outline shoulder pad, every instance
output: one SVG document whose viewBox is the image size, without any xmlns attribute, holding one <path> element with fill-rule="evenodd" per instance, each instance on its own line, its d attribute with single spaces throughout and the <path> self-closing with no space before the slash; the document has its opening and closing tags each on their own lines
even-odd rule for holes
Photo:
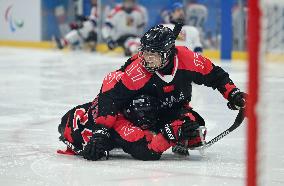
<svg viewBox="0 0 284 186">
<path fill-rule="evenodd" d="M 113 8 L 108 16 L 108 18 L 112 18 L 112 17 L 123 9 L 122 6 L 123 5 L 118 5 Z"/>
<path fill-rule="evenodd" d="M 113 72 L 112 72 L 106 75 L 103 81 L 102 89 L 102 93 L 103 93 L 110 90 L 118 83 L 122 76 L 123 76 L 124 72 L 119 71 L 115 71 Z"/>
<path fill-rule="evenodd" d="M 194 52 L 190 50 L 187 47 L 181 46 L 176 48 L 178 52 L 177 54 L 179 61 L 179 69 L 180 69 L 197 72 L 202 74 L 205 75 L 210 73 L 213 68 L 213 66 L 212 62 L 208 59 L 199 54 Z"/>
</svg>

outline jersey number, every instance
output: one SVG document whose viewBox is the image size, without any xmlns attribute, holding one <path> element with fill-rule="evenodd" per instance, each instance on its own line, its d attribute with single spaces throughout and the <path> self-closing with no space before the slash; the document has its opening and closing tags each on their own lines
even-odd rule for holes
<svg viewBox="0 0 284 186">
<path fill-rule="evenodd" d="M 87 123 L 88 119 L 88 114 L 85 110 L 84 108 L 78 108 L 80 109 L 76 109 L 74 114 L 73 123 L 73 129 L 74 131 L 78 129 L 78 123 L 79 121 L 81 125 L 85 125 Z"/>
<path fill-rule="evenodd" d="M 91 137 L 92 137 L 92 131 L 88 129 L 84 129 L 81 133 L 83 140 L 84 141 L 82 145 L 85 146 L 86 146 L 88 142 L 89 142 Z"/>
</svg>

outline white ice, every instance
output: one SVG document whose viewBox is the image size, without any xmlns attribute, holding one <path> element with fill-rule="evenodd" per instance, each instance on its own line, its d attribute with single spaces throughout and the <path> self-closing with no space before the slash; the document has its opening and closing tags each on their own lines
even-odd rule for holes
<svg viewBox="0 0 284 186">
<path fill-rule="evenodd" d="M 105 56 L 93 53 L 77 52 L 65 52 L 7 48 L 1 47 L 0 52 L 0 185 L 98 185 L 179 185 L 202 186 L 219 186 L 223 185 L 234 186 L 245 185 L 246 176 L 246 120 L 238 129 L 207 149 L 205 157 L 201 157 L 197 151 L 191 151 L 189 157 L 179 157 L 168 151 L 163 155 L 160 161 L 151 161 L 145 162 L 133 159 L 128 155 L 119 150 L 112 152 L 109 160 L 92 162 L 78 157 L 61 155 L 57 154 L 55 150 L 64 148 L 64 144 L 58 141 L 57 127 L 63 114 L 74 106 L 87 102 L 93 99 L 99 91 L 102 80 L 105 74 L 122 65 L 126 58 Z M 264 185 L 284 185 L 284 161 L 283 157 L 284 147 L 282 143 L 284 134 L 283 125 L 284 105 L 284 64 L 266 64 L 265 82 L 267 102 L 262 112 L 267 121 L 267 128 L 263 132 L 265 136 L 261 145 L 265 150 L 263 159 L 264 165 L 261 170 L 266 181 Z M 208 133 L 207 139 L 211 139 L 231 125 L 238 112 L 227 110 L 226 102 L 218 92 L 203 86 L 194 86 L 193 106 L 205 119 L 207 123 Z M 242 90 L 246 90 L 247 74 L 247 63 L 219 63 L 230 73 L 233 80 Z"/>
</svg>

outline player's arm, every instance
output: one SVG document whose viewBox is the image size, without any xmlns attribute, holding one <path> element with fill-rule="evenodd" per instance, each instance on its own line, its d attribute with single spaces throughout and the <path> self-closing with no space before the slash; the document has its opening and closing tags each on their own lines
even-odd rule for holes
<svg viewBox="0 0 284 186">
<path fill-rule="evenodd" d="M 192 32 L 190 37 L 192 37 L 192 41 L 193 51 L 196 52 L 201 53 L 203 52 L 203 48 L 200 40 L 200 35 L 198 29 L 197 29 L 194 27 L 192 27 Z"/>
<path fill-rule="evenodd" d="M 111 150 L 112 146 L 110 139 L 109 129 L 113 127 L 117 119 L 119 111 L 122 106 L 126 102 L 128 102 L 127 89 L 123 85 L 120 80 L 124 73 L 120 71 L 116 71 L 108 74 L 105 78 L 100 92 L 98 98 L 98 104 L 96 116 L 94 116 L 95 124 L 93 132 L 92 130 L 92 135 L 89 141 L 85 147 L 83 151 L 83 157 L 88 160 L 92 160 L 95 161 L 100 159 L 105 156 L 107 157 L 108 151 Z"/>
<path fill-rule="evenodd" d="M 112 128 L 112 127 L 116 120 L 117 115 L 122 108 L 124 104 L 128 102 L 130 95 L 132 95 L 130 90 L 127 89 L 121 81 L 122 76 L 124 76 L 124 72 L 120 71 L 116 71 L 108 74 L 104 79 L 102 87 L 100 91 L 99 97 L 98 100 L 98 114 L 96 118 L 96 123 L 100 124 L 106 127 L 107 128 Z"/>
<path fill-rule="evenodd" d="M 193 78 L 193 82 L 200 85 L 203 84 L 206 86 L 211 87 L 218 90 L 223 96 L 223 97 L 229 101 L 229 105 L 228 103 L 229 108 L 236 110 L 245 107 L 245 100 L 246 94 L 240 91 L 229 77 L 229 74 L 220 67 L 215 65 L 207 58 L 206 58 L 199 54 L 188 50 L 189 49 L 183 49 L 186 51 L 181 51 L 189 61 L 187 68 L 189 72 Z"/>
</svg>

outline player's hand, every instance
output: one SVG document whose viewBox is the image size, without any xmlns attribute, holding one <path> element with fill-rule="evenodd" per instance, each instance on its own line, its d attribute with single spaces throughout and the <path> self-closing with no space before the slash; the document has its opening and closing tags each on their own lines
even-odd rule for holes
<svg viewBox="0 0 284 186">
<path fill-rule="evenodd" d="M 178 130 L 178 140 L 189 140 L 194 139 L 199 136 L 199 131 L 196 129 L 198 129 L 200 125 L 197 122 L 193 121 L 185 120 L 183 124 Z"/>
<path fill-rule="evenodd" d="M 182 121 L 181 120 L 177 120 L 173 122 L 170 124 L 165 124 L 165 125 L 161 130 L 161 132 L 165 138 L 169 141 L 175 142 L 184 140 L 188 140 L 196 138 L 198 136 L 198 132 L 200 131 L 196 130 L 199 128 L 199 124 L 197 122 L 188 120 L 189 119 L 186 119 Z"/>
<path fill-rule="evenodd" d="M 247 98 L 247 94 L 243 92 L 242 92 L 238 89 L 237 88 L 233 89 L 230 93 L 228 98 L 229 102 L 227 104 L 228 108 L 232 110 L 239 110 L 246 107 Z"/>
<path fill-rule="evenodd" d="M 93 135 L 90 140 L 87 144 L 82 152 L 83 156 L 85 159 L 95 161 L 101 159 L 102 157 L 106 157 L 107 160 L 108 158 L 108 151 L 110 144 L 109 146 L 110 140 L 109 142 L 110 135 L 105 127 L 100 129 L 96 130 L 93 133 Z"/>
<path fill-rule="evenodd" d="M 79 25 L 75 22 L 71 22 L 69 25 L 69 26 L 71 30 L 75 30 L 79 29 Z"/>
<path fill-rule="evenodd" d="M 113 50 L 115 47 L 116 49 L 117 43 L 110 38 L 108 39 L 107 40 L 107 45 L 110 50 Z"/>
</svg>

